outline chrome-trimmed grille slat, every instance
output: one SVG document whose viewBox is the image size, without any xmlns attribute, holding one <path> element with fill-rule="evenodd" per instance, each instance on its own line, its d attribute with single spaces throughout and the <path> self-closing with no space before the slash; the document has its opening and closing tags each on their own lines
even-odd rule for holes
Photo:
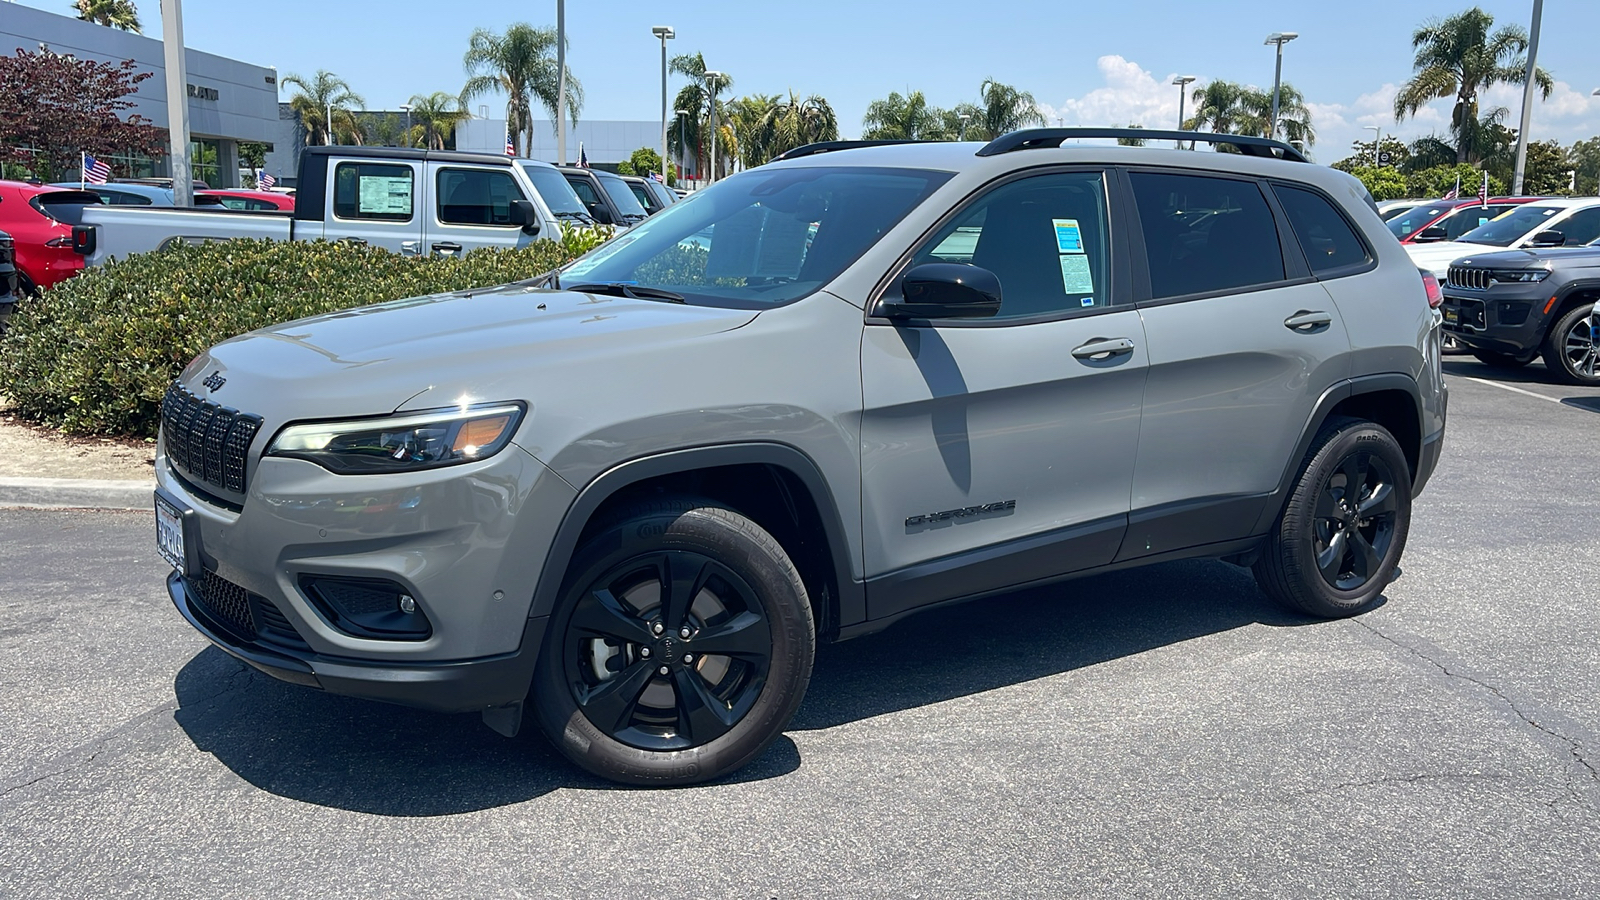
<svg viewBox="0 0 1600 900">
<path fill-rule="evenodd" d="M 1452 266 L 1448 268 L 1447 281 L 1447 286 L 1468 290 L 1480 291 L 1489 289 L 1491 280 L 1491 273 L 1488 269 Z"/>
<path fill-rule="evenodd" d="M 202 399 L 175 383 L 167 393 L 162 405 L 163 443 L 170 466 L 194 480 L 232 493 L 245 494 L 247 484 L 248 452 L 262 424 L 262 419 Z"/>
</svg>

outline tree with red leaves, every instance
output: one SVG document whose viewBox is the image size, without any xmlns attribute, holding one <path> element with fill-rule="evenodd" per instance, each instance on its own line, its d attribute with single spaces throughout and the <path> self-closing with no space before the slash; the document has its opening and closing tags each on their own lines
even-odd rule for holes
<svg viewBox="0 0 1600 900">
<path fill-rule="evenodd" d="M 135 72 L 135 62 L 107 63 L 81 59 L 42 48 L 37 53 L 18 48 L 14 56 L 0 56 L 0 155 L 24 163 L 40 178 L 64 180 L 77 174 L 80 152 L 98 156 L 133 153 L 154 156 L 163 153 L 166 133 L 137 114 L 122 115 L 134 104 L 130 97 L 153 72 Z"/>
</svg>

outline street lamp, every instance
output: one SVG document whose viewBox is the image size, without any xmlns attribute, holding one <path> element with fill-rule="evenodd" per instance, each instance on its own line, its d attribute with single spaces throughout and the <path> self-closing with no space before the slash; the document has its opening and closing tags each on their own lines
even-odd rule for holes
<svg viewBox="0 0 1600 900">
<path fill-rule="evenodd" d="M 960 121 L 959 135 L 958 136 L 960 140 L 964 141 L 964 135 L 967 124 L 971 117 L 971 113 L 960 113 L 958 117 Z M 1596 93 L 1600 93 L 1599 89 Z"/>
<path fill-rule="evenodd" d="M 1281 75 L 1283 44 L 1296 39 L 1299 35 L 1294 32 L 1275 32 L 1266 37 L 1263 45 L 1276 45 L 1276 60 L 1270 124 L 1268 138 L 1276 138 L 1280 104 Z"/>
<path fill-rule="evenodd" d="M 710 122 L 710 166 L 707 175 L 707 184 L 715 183 L 716 175 L 716 158 L 717 130 L 715 101 L 716 87 L 716 82 L 722 78 L 724 73 L 708 70 L 704 74 L 708 87 L 708 99 Z"/>
<path fill-rule="evenodd" d="M 675 38 L 674 28 L 668 26 L 656 26 L 651 29 L 652 34 L 658 37 L 661 42 L 661 120 L 662 124 L 661 139 L 662 184 L 666 181 L 666 168 L 668 156 L 668 123 L 667 112 L 668 70 L 667 41 Z"/>
<path fill-rule="evenodd" d="M 690 111 L 682 109 L 675 109 L 674 111 L 678 119 L 680 127 L 680 142 L 679 175 L 680 181 L 684 176 L 684 154 L 687 150 L 686 141 L 686 122 Z"/>
<path fill-rule="evenodd" d="M 327 137 L 326 144 L 332 146 L 334 142 L 333 111 L 330 100 L 326 106 L 326 113 Z"/>
<path fill-rule="evenodd" d="M 410 131 L 411 125 L 411 117 L 410 115 L 412 107 L 408 104 L 401 104 L 400 107 L 404 112 L 405 116 L 404 146 L 411 147 Z"/>
<path fill-rule="evenodd" d="M 1373 166 L 1376 167 L 1380 165 L 1381 139 L 1381 125 L 1372 125 L 1370 126 L 1363 126 L 1363 130 L 1375 130 Z"/>
<path fill-rule="evenodd" d="M 557 111 L 558 165 L 565 165 L 567 140 L 566 125 L 567 112 L 566 103 L 566 72 L 565 59 L 566 51 L 564 7 L 564 0 L 557 0 L 557 32 L 558 44 L 557 48 L 558 76 L 558 107 Z"/>
<path fill-rule="evenodd" d="M 1183 130 L 1185 118 L 1184 112 L 1187 86 L 1197 80 L 1197 76 L 1189 75 L 1175 77 L 1171 84 L 1180 87 L 1180 102 L 1178 122 L 1178 129 Z M 1182 150 L 1182 142 L 1178 141 L 1176 146 Z"/>
</svg>

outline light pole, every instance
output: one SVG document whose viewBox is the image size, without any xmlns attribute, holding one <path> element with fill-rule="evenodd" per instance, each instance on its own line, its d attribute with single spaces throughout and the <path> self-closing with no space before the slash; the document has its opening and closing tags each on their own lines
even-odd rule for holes
<svg viewBox="0 0 1600 900">
<path fill-rule="evenodd" d="M 723 76 L 722 72 L 709 70 L 705 72 L 708 88 L 708 99 L 710 123 L 710 166 L 707 175 L 707 184 L 715 183 L 716 175 L 716 161 L 717 127 L 715 99 L 717 90 L 716 83 Z"/>
<path fill-rule="evenodd" d="M 661 39 L 661 71 L 662 75 L 661 110 L 662 129 L 661 134 L 661 147 L 662 183 L 665 184 L 668 155 L 668 120 L 667 115 L 668 107 L 667 94 L 668 90 L 667 77 L 668 72 L 667 41 L 676 37 L 674 30 L 671 26 L 657 26 L 652 28 L 652 34 Z"/>
<path fill-rule="evenodd" d="M 333 110 L 330 100 L 326 105 L 327 145 L 332 145 L 335 143 L 333 122 Z"/>
<path fill-rule="evenodd" d="M 1512 192 L 1513 196 L 1522 196 L 1533 96 L 1535 88 L 1536 61 L 1541 25 L 1543 0 L 1534 0 L 1532 24 L 1529 35 L 1526 72 L 1516 155 Z"/>
<path fill-rule="evenodd" d="M 1381 126 L 1377 125 L 1363 126 L 1363 130 L 1375 130 L 1373 166 L 1377 167 L 1381 165 L 1380 161 L 1381 145 Z"/>
<path fill-rule="evenodd" d="M 166 95 L 168 100 L 168 125 L 170 144 L 170 170 L 172 175 L 175 203 L 180 206 L 190 206 L 193 202 L 193 183 L 190 152 L 191 137 L 186 82 L 186 57 L 183 38 L 181 0 L 161 0 Z"/>
<path fill-rule="evenodd" d="M 680 182 L 683 178 L 685 169 L 684 162 L 684 155 L 687 151 L 686 138 L 686 122 L 690 111 L 682 109 L 675 109 L 674 111 L 680 126 L 680 141 L 679 176 Z"/>
<path fill-rule="evenodd" d="M 566 129 L 566 71 L 565 60 L 566 48 L 564 18 L 564 0 L 557 0 L 558 64 L 558 108 L 557 112 L 558 164 L 565 165 L 567 140 Z"/>
<path fill-rule="evenodd" d="M 1275 139 L 1278 123 L 1280 103 L 1281 76 L 1283 44 L 1296 39 L 1299 35 L 1294 32 L 1276 32 L 1269 35 L 1264 42 L 1265 45 L 1276 45 L 1276 57 L 1274 83 L 1271 114 L 1268 137 Z"/>
<path fill-rule="evenodd" d="M 1180 101 L 1178 123 L 1178 130 L 1184 129 L 1186 92 L 1188 85 L 1197 80 L 1197 76 L 1189 75 L 1175 77 L 1171 84 L 1180 87 Z M 1182 149 L 1182 142 L 1178 140 L 1177 145 L 1178 149 Z"/>
<path fill-rule="evenodd" d="M 964 141 L 965 130 L 971 117 L 971 113 L 960 113 L 958 117 L 960 121 L 959 135 L 958 136 L 960 140 Z"/>
<path fill-rule="evenodd" d="M 411 145 L 410 131 L 411 125 L 411 105 L 407 104 L 401 104 L 400 107 L 405 113 L 405 117 L 404 146 L 409 148 Z"/>
</svg>

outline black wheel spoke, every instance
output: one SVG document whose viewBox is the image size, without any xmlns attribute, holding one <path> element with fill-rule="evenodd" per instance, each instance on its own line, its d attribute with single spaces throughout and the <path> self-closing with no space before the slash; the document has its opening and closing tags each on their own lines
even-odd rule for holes
<svg viewBox="0 0 1600 900">
<path fill-rule="evenodd" d="M 698 673 L 688 668 L 680 668 L 673 672 L 673 682 L 677 699 L 677 708 L 681 735 L 693 745 L 702 745 L 715 739 L 728 731 L 732 727 L 731 712 L 723 702 L 713 696 Z"/>
<path fill-rule="evenodd" d="M 572 617 L 572 627 L 598 635 L 636 644 L 649 642 L 652 636 L 647 625 L 636 616 L 631 614 L 609 590 L 602 588 L 593 592 L 579 604 Z"/>
<path fill-rule="evenodd" d="M 1376 576 L 1382 560 L 1381 556 L 1366 537 L 1359 530 L 1351 533 L 1350 547 L 1353 552 L 1353 560 L 1352 573 L 1360 579 L 1363 584 L 1370 579 Z"/>
<path fill-rule="evenodd" d="M 580 705 L 591 722 L 608 733 L 614 733 L 627 726 L 633 715 L 636 704 L 651 678 L 654 668 L 651 662 L 640 660 L 616 676 L 589 690 L 578 698 Z"/>
<path fill-rule="evenodd" d="M 1339 469 L 1346 477 L 1343 493 L 1344 498 L 1352 502 L 1359 498 L 1367 478 L 1368 463 L 1366 453 L 1353 453 L 1340 465 Z"/>
<path fill-rule="evenodd" d="M 1313 518 L 1320 520 L 1328 520 L 1337 518 L 1337 505 L 1338 499 L 1330 488 L 1325 487 L 1316 494 L 1316 500 L 1313 511 Z"/>
<path fill-rule="evenodd" d="M 723 624 L 701 631 L 692 641 L 688 648 L 703 655 L 708 654 L 730 656 L 755 661 L 763 661 L 769 658 L 771 651 L 770 633 L 764 620 L 756 614 L 746 611 Z"/>
<path fill-rule="evenodd" d="M 712 567 L 711 561 L 702 557 L 680 553 L 668 553 L 663 557 L 662 570 L 662 621 L 669 633 L 675 632 L 688 622 L 688 615 L 693 601 L 703 587 Z"/>
<path fill-rule="evenodd" d="M 1397 511 L 1398 505 L 1393 485 L 1388 483 L 1380 483 L 1374 489 L 1371 495 L 1361 501 L 1359 505 L 1359 513 L 1362 517 L 1367 518 L 1390 515 Z"/>
<path fill-rule="evenodd" d="M 1347 543 L 1346 534 L 1343 530 L 1334 534 L 1327 547 L 1317 555 L 1317 566 L 1325 578 L 1331 583 L 1337 582 L 1342 571 Z"/>
</svg>

